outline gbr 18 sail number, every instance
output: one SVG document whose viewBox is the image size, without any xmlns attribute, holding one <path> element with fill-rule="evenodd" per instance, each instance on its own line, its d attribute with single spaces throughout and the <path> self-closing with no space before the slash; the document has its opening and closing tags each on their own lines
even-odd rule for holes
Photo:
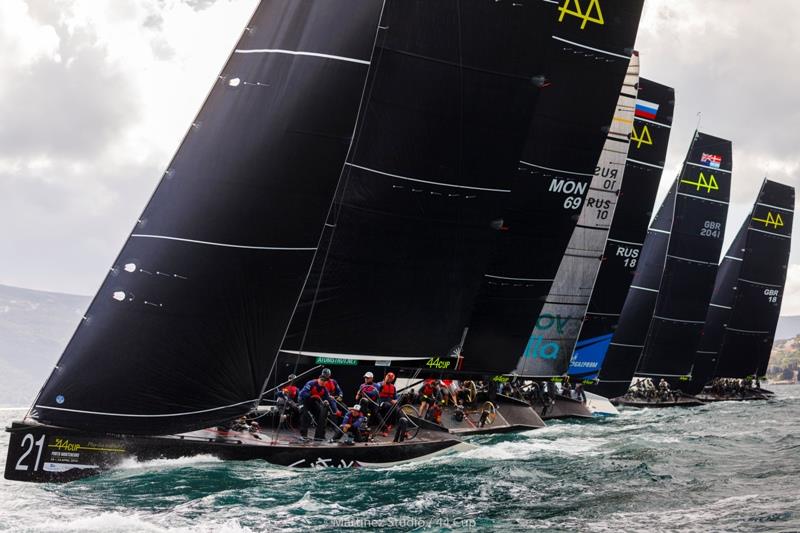
<svg viewBox="0 0 800 533">
<path fill-rule="evenodd" d="M 720 222 L 710 221 L 706 220 L 704 223 L 704 227 L 700 230 L 700 235 L 706 237 L 720 238 L 722 231 Z"/>
</svg>

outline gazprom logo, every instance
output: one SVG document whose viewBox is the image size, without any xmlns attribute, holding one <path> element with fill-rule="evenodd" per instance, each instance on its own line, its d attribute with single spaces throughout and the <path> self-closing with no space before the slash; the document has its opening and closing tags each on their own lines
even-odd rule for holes
<svg viewBox="0 0 800 533">
<path fill-rule="evenodd" d="M 533 333 L 530 338 L 525 349 L 524 354 L 524 358 L 538 358 L 554 360 L 558 357 L 560 348 L 558 343 L 550 341 L 546 342 L 543 334 L 539 333 L 540 331 L 549 332 L 555 329 L 558 334 L 562 334 L 567 323 L 569 322 L 570 318 L 559 315 L 543 314 L 538 317 L 535 325 Z"/>
</svg>

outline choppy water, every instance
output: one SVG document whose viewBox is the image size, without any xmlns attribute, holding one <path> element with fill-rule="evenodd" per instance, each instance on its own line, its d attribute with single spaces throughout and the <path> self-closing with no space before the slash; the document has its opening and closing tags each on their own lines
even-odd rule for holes
<svg viewBox="0 0 800 533">
<path fill-rule="evenodd" d="M 559 531 L 702 531 L 800 531 L 800 386 L 775 386 L 776 399 L 768 402 L 722 403 L 691 409 L 627 410 L 619 417 L 595 421 L 554 423 L 547 428 L 522 434 L 472 439 L 481 446 L 474 450 L 421 463 L 380 470 L 361 469 L 314 471 L 292 471 L 258 462 L 234 463 L 207 457 L 128 464 L 126 468 L 94 478 L 61 485 L 41 485 L 0 481 L 0 530 L 41 531 L 220 531 L 303 530 L 314 528 L 352 530 L 352 525 L 389 530 L 517 530 L 525 528 Z M 23 410 L 2 410 L 0 420 L 7 422 L 22 415 Z M 0 439 L 3 467 L 8 439 L 5 432 Z"/>
</svg>

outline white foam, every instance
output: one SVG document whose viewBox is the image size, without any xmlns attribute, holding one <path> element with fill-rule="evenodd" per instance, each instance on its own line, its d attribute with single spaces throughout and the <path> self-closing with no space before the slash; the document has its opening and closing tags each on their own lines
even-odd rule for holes
<svg viewBox="0 0 800 533">
<path fill-rule="evenodd" d="M 120 463 L 115 469 L 125 470 L 140 469 L 149 469 L 154 468 L 158 469 L 167 468 L 175 468 L 187 466 L 195 466 L 199 464 L 210 463 L 219 463 L 223 461 L 219 458 L 211 455 L 196 455 L 172 459 L 157 459 L 142 461 L 132 458 L 127 458 Z"/>
</svg>

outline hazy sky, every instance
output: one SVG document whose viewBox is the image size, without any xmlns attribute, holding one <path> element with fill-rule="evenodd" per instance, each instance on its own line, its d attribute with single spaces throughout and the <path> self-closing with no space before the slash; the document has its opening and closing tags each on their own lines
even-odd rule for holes
<svg viewBox="0 0 800 533">
<path fill-rule="evenodd" d="M 257 3 L 253 0 L 0 0 L 0 280 L 1 284 L 92 295 L 105 275 Z M 662 193 L 680 165 L 701 111 L 703 131 L 734 140 L 734 169 L 727 244 L 746 215 L 764 175 L 797 186 L 800 181 L 800 107 L 797 103 L 800 85 L 800 0 L 647 0 L 637 45 L 641 53 L 642 75 L 676 88 L 676 111 Z M 782 314 L 800 314 L 800 250 L 795 245 Z"/>
</svg>

